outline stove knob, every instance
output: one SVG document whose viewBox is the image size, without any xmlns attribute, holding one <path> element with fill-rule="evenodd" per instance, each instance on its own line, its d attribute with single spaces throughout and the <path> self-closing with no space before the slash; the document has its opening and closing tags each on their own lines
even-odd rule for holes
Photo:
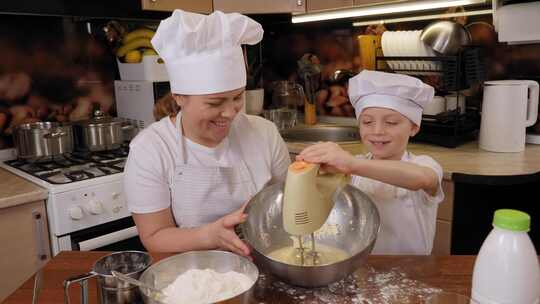
<svg viewBox="0 0 540 304">
<path fill-rule="evenodd" d="M 83 218 L 84 216 L 82 208 L 78 206 L 76 206 L 69 208 L 68 211 L 70 218 L 74 220 L 79 220 Z"/>
<path fill-rule="evenodd" d="M 98 201 L 92 200 L 88 203 L 88 204 L 87 208 L 90 213 L 96 215 L 98 215 L 102 213 L 103 211 L 102 203 Z"/>
</svg>

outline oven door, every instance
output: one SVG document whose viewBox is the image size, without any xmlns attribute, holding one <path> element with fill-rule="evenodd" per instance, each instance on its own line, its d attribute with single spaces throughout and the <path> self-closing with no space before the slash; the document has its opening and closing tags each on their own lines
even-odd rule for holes
<svg viewBox="0 0 540 304">
<path fill-rule="evenodd" d="M 138 236 L 138 233 L 132 217 L 127 217 L 122 219 L 106 223 L 69 234 L 71 250 L 82 251 L 116 251 L 133 250 L 146 251 Z"/>
</svg>

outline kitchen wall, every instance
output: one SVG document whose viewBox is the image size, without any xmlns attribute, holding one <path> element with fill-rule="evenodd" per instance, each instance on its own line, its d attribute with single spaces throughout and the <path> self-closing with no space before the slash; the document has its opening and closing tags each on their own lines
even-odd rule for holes
<svg viewBox="0 0 540 304">
<path fill-rule="evenodd" d="M 88 118 L 93 109 L 100 109 L 110 114 L 115 115 L 113 80 L 118 78 L 118 71 L 111 45 L 103 30 L 110 20 L 96 20 L 87 23 L 83 18 L 3 15 L 0 21 L 0 150 L 12 146 L 11 135 L 14 126 L 21 123 L 45 120 L 62 122 Z M 261 47 L 256 47 L 255 52 L 262 50 L 263 65 L 262 84 L 266 89 L 265 105 L 271 102 L 272 83 L 277 80 L 298 80 L 296 74 L 297 62 L 304 53 L 312 53 L 318 57 L 322 65 L 322 88 L 328 88 L 330 75 L 337 69 L 349 69 L 358 73 L 361 69 L 361 55 L 358 48 L 356 37 L 362 34 L 381 34 L 386 30 L 420 30 L 430 21 L 389 24 L 385 26 L 352 27 L 351 22 L 330 22 L 306 24 L 290 24 L 290 17 L 281 15 L 256 16 L 265 29 L 265 37 Z M 475 44 L 484 47 L 487 64 L 487 79 L 523 78 L 540 79 L 540 44 L 515 46 L 498 44 L 491 26 L 491 18 L 487 16 L 455 19 L 467 26 L 472 33 Z M 482 92 L 481 85 L 466 90 L 468 104 L 480 103 Z M 424 77 L 425 81 L 437 87 L 440 80 L 436 77 Z M 328 111 L 327 115 L 344 115 L 353 116 L 350 112 Z M 128 24 L 123 21 L 124 25 L 133 27 L 141 23 L 132 22 Z"/>
<path fill-rule="evenodd" d="M 265 38 L 263 47 L 265 60 L 265 88 L 271 91 L 271 82 L 280 79 L 298 80 L 296 73 L 296 61 L 305 53 L 312 53 L 318 56 L 323 66 L 323 81 L 322 88 L 328 88 L 330 75 L 337 69 L 347 68 L 357 72 L 362 71 L 361 56 L 356 37 L 363 34 L 380 35 L 386 30 L 396 31 L 403 30 L 420 30 L 433 21 L 417 21 L 365 27 L 353 27 L 350 22 L 329 22 L 309 24 L 270 24 L 265 27 Z M 476 16 L 451 19 L 466 26 L 471 33 L 474 44 L 481 47 L 486 65 L 485 78 L 490 80 L 511 78 L 518 79 L 540 79 L 540 44 L 522 45 L 511 46 L 497 42 L 497 35 L 493 29 L 491 16 Z M 479 105 L 482 97 L 482 87 L 478 85 L 470 88 L 464 92 L 470 105 Z M 437 76 L 419 77 L 436 88 L 440 88 L 441 79 Z M 265 99 L 268 104 L 270 95 Z M 339 116 L 347 113 L 338 113 Z M 332 114 L 328 110 L 326 114 Z"/>
<path fill-rule="evenodd" d="M 55 121 L 64 122 L 88 118 L 93 109 L 100 109 L 107 113 L 114 114 L 113 82 L 117 72 L 116 64 L 104 36 L 89 34 L 101 25 L 97 22 L 91 26 L 85 22 L 71 18 L 9 15 L 3 15 L 0 19 L 0 149 L 12 147 L 11 135 L 13 127 L 21 123 L 40 121 Z"/>
</svg>

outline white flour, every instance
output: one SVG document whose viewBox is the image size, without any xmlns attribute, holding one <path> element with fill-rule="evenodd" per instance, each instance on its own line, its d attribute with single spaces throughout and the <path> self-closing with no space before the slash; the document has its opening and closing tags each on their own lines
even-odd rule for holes
<svg viewBox="0 0 540 304">
<path fill-rule="evenodd" d="M 169 304 L 181 304 L 185 303 L 196 304 L 201 304 L 212 303 L 231 298 L 249 289 L 252 284 L 252 282 L 246 275 L 232 271 L 224 273 L 219 273 L 209 269 L 202 270 L 200 269 L 191 269 L 178 276 L 173 283 L 166 287 L 163 291 L 166 296 L 164 303 Z"/>
<path fill-rule="evenodd" d="M 322 288 L 317 288 L 307 289 L 289 285 L 280 281 L 276 281 L 272 283 L 267 292 L 277 292 L 281 293 L 293 303 L 298 304 L 310 304 L 314 303 L 337 304 L 397 304 L 422 303 L 433 294 L 443 291 L 438 288 L 430 286 L 422 282 L 409 278 L 398 268 L 392 268 L 391 270 L 382 272 L 369 267 L 364 269 L 358 274 L 353 274 L 342 280 Z M 266 281 L 266 276 L 260 275 L 259 281 Z"/>
</svg>

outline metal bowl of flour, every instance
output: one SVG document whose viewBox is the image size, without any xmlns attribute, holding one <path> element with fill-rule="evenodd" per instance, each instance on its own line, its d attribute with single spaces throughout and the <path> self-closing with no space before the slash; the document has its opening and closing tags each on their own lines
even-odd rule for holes
<svg viewBox="0 0 540 304">
<path fill-rule="evenodd" d="M 154 264 L 144 271 L 139 280 L 155 288 L 163 290 L 177 278 L 181 274 L 191 269 L 210 269 L 220 273 L 225 273 L 231 271 L 241 273 L 247 276 L 251 282 L 251 286 L 247 289 L 227 299 L 223 299 L 216 303 L 238 304 L 249 303 L 255 284 L 259 275 L 257 267 L 248 259 L 232 253 L 223 251 L 212 250 L 210 251 L 194 251 L 178 254 L 164 259 Z M 162 302 L 154 300 L 147 289 L 141 288 L 141 292 L 145 303 L 154 304 L 162 304 Z M 178 299 L 178 303 L 183 303 L 182 299 Z"/>
<path fill-rule="evenodd" d="M 262 190 L 251 199 L 246 208 L 247 220 L 241 225 L 243 236 L 253 249 L 253 256 L 257 265 L 269 271 L 283 281 L 295 285 L 306 287 L 324 286 L 344 278 L 356 270 L 364 263 L 371 252 L 376 240 L 380 224 L 379 213 L 374 203 L 367 195 L 357 188 L 351 185 L 347 185 L 333 196 L 334 206 L 325 224 L 315 234 L 315 244 L 331 247 L 347 253 L 348 258 L 328 264 L 313 265 L 309 266 L 288 263 L 269 257 L 270 253 L 281 248 L 294 246 L 295 239 L 283 229 L 282 207 L 284 183 L 276 183 Z"/>
</svg>

